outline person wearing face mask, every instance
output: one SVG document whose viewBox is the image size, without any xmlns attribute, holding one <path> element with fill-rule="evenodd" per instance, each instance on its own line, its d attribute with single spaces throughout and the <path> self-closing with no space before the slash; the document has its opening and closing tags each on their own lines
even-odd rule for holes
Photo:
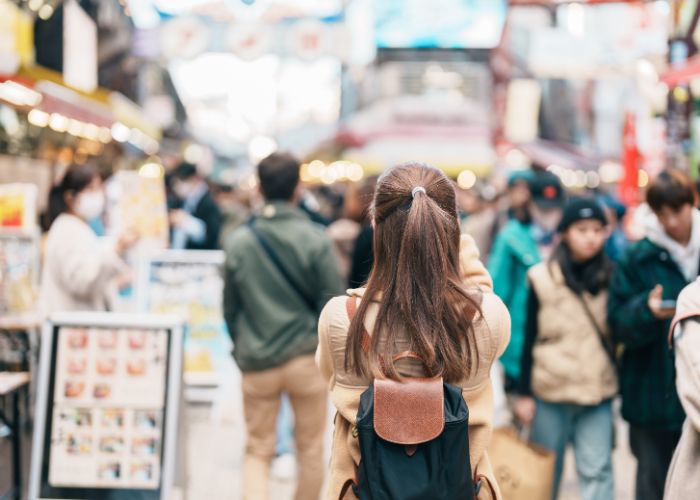
<svg viewBox="0 0 700 500">
<path fill-rule="evenodd" d="M 176 249 L 213 250 L 220 248 L 219 240 L 223 219 L 221 211 L 210 192 L 207 183 L 199 175 L 195 166 L 186 162 L 180 164 L 172 173 L 172 189 L 182 204 L 181 208 L 170 210 L 170 220 L 172 228 L 172 237 L 171 246 Z"/>
<path fill-rule="evenodd" d="M 516 417 L 525 425 L 532 425 L 532 441 L 556 453 L 556 466 L 552 496 L 557 499 L 566 449 L 569 444 L 573 446 L 582 500 L 612 500 L 614 496 L 612 463 L 613 427 L 612 399 L 617 392 L 617 380 L 611 334 L 607 324 L 607 291 L 612 271 L 612 263 L 603 250 L 608 230 L 606 216 L 601 204 L 592 199 L 575 198 L 567 204 L 558 228 L 561 240 L 549 260 L 536 265 L 528 271 L 529 291 L 523 352 L 521 360 L 521 374 L 517 391 L 520 395 L 514 405 Z"/>
<path fill-rule="evenodd" d="M 100 240 L 88 223 L 101 216 L 105 207 L 105 198 L 100 177 L 94 167 L 82 165 L 69 167 L 60 184 L 52 189 L 49 202 L 49 221 L 50 227 L 46 241 L 41 286 L 40 304 L 45 315 L 60 311 L 101 311 L 109 309 L 110 296 L 117 277 L 129 275 L 129 269 L 121 257 L 139 238 L 135 231 L 128 231 L 112 243 Z"/>
<path fill-rule="evenodd" d="M 532 175 L 528 180 L 530 186 L 531 198 L 528 204 L 529 217 L 524 221 L 514 218 L 507 223 L 495 239 L 489 261 L 489 271 L 493 279 L 495 292 L 504 301 L 510 312 L 512 321 L 511 340 L 501 360 L 505 370 L 507 390 L 512 390 L 520 375 L 520 360 L 523 346 L 528 290 L 526 277 L 528 269 L 541 261 L 549 258 L 556 242 L 556 230 L 560 220 L 565 197 L 563 186 L 556 176 L 547 172 Z"/>
</svg>

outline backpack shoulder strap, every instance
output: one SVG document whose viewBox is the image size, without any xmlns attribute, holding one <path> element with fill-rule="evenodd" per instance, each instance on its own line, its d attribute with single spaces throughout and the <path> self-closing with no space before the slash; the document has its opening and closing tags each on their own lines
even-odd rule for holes
<svg viewBox="0 0 700 500">
<path fill-rule="evenodd" d="M 680 314 L 674 317 L 670 327 L 668 337 L 668 341 L 671 346 L 673 345 L 673 337 L 675 328 L 683 321 L 696 317 L 700 317 L 700 310 L 693 310 Z"/>
<path fill-rule="evenodd" d="M 348 317 L 352 323 L 352 321 L 357 311 L 357 305 L 356 298 L 352 296 L 348 296 L 346 302 L 346 309 Z M 362 349 L 366 354 L 368 352 L 371 344 L 371 337 L 369 333 L 363 325 L 362 328 Z"/>
</svg>

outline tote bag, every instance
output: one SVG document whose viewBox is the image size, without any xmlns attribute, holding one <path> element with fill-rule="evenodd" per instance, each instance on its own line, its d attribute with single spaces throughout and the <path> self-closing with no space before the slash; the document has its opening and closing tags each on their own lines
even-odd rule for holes
<svg viewBox="0 0 700 500">
<path fill-rule="evenodd" d="M 505 427 L 494 430 L 491 443 L 489 447 L 489 456 L 495 476 L 504 500 L 550 500 L 553 481 L 556 457 L 554 453 L 544 448 L 521 439 L 516 429 Z"/>
</svg>

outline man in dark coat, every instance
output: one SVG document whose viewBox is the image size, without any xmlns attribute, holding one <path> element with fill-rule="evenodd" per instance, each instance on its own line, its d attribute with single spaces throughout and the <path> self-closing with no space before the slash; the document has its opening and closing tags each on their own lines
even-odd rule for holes
<svg viewBox="0 0 700 500">
<path fill-rule="evenodd" d="M 195 166 L 189 163 L 181 163 L 172 173 L 172 189 L 182 203 L 182 208 L 170 210 L 170 220 L 172 228 L 172 247 L 176 249 L 210 250 L 219 249 L 219 235 L 222 224 L 222 215 L 220 210 L 209 191 L 209 187 L 203 178 L 199 175 Z"/>
</svg>

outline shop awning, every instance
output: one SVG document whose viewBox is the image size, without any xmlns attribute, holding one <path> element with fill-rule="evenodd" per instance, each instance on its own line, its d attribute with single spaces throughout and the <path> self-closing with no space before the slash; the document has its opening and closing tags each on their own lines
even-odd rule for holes
<svg viewBox="0 0 700 500">
<path fill-rule="evenodd" d="M 700 77 L 700 55 L 689 58 L 682 66 L 680 66 L 671 68 L 661 75 L 661 81 L 670 87 L 674 87 L 678 85 L 686 84 L 690 82 L 690 80 Z"/>
<path fill-rule="evenodd" d="M 570 170 L 597 170 L 602 160 L 602 159 L 592 155 L 589 155 L 572 145 L 559 143 L 551 141 L 537 140 L 517 147 L 535 164 L 543 168 L 547 168 L 554 165 Z"/>
</svg>

